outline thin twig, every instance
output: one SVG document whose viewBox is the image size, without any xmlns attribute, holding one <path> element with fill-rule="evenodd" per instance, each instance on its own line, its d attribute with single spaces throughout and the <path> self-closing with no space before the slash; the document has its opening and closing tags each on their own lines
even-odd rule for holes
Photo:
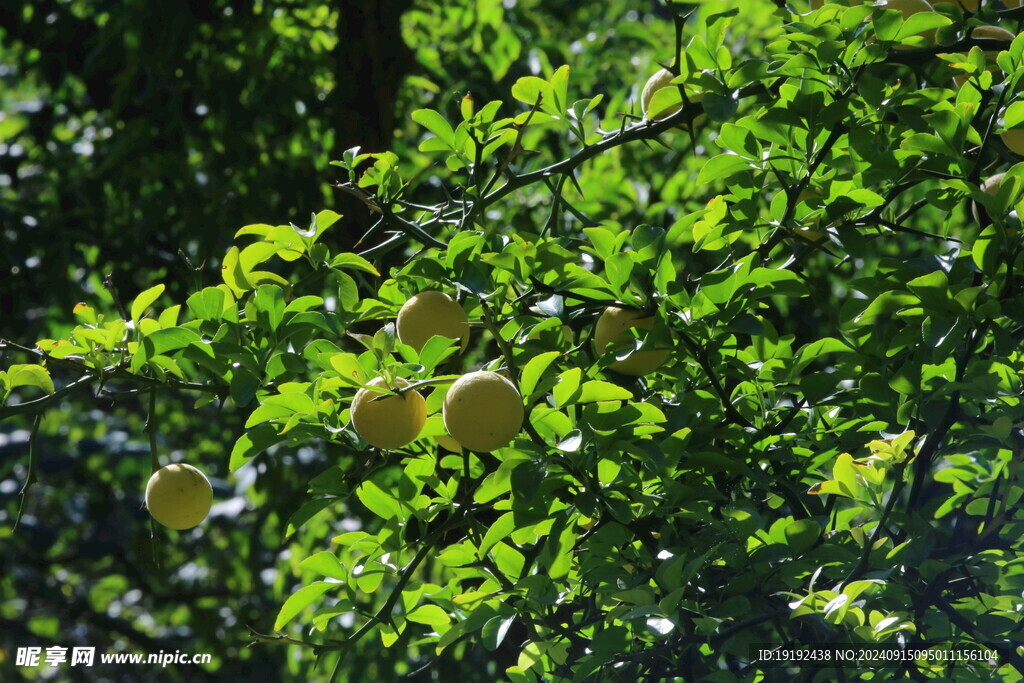
<svg viewBox="0 0 1024 683">
<path fill-rule="evenodd" d="M 157 447 L 157 433 L 156 402 L 156 388 L 151 386 L 149 394 L 149 410 L 145 427 L 148 434 L 149 440 L 152 472 L 155 473 L 160 469 Z"/>
<path fill-rule="evenodd" d="M 36 414 L 29 440 L 29 462 L 27 475 L 24 483 L 19 493 L 20 501 L 16 519 L 13 528 L 16 532 L 23 514 L 28 492 L 32 485 L 38 481 L 36 471 L 36 445 L 38 432 L 42 418 L 42 412 Z"/>
</svg>

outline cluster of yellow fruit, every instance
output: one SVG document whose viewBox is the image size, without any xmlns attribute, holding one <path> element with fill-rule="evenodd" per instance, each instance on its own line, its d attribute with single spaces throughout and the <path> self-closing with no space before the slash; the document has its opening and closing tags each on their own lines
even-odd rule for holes
<svg viewBox="0 0 1024 683">
<path fill-rule="evenodd" d="M 461 376 L 450 387 L 443 403 L 442 414 L 448 434 L 437 437 L 439 444 L 456 452 L 464 447 L 476 452 L 490 452 L 508 445 L 520 431 L 525 415 L 522 397 L 514 383 L 498 372 L 476 371 Z M 389 386 L 384 377 L 375 377 L 357 392 L 351 406 L 352 427 L 372 446 L 389 450 L 404 447 L 419 437 L 427 418 L 426 400 L 403 378 L 394 378 Z M 149 480 L 145 492 L 146 505 L 154 520 L 172 529 L 183 530 L 195 527 L 206 518 L 211 508 L 213 495 L 211 483 L 199 469 L 187 464 L 171 464 L 156 471 Z M 467 347 L 469 335 L 468 318 L 460 305 L 443 292 L 427 291 L 412 297 L 398 313 L 397 327 L 400 340 L 419 351 L 430 338 L 437 335 L 460 340 L 463 351 Z M 621 342 L 633 343 L 629 329 L 651 330 L 655 318 L 630 309 L 609 306 L 600 316 L 595 326 L 594 343 L 598 355 Z M 624 360 L 616 360 L 608 366 L 620 374 L 639 376 L 651 373 L 664 362 L 670 352 L 666 349 L 636 351 Z"/>
<path fill-rule="evenodd" d="M 507 445 L 519 432 L 525 412 L 521 396 L 515 385 L 500 373 L 488 371 L 466 373 L 452 384 L 443 403 L 443 419 L 451 440 L 443 439 L 444 445 L 451 450 L 463 447 L 482 452 L 489 452 Z M 427 412 L 425 399 L 402 378 L 395 378 L 389 387 L 384 377 L 376 377 L 356 393 L 351 408 L 352 427 L 370 445 L 383 449 L 399 449 L 417 439 L 426 422 Z M 399 311 L 396 324 L 399 340 L 419 352 L 432 337 L 440 336 L 459 341 L 464 352 L 470 339 L 468 318 L 461 306 L 445 293 L 431 290 L 419 293 L 408 300 Z M 387 391 L 376 391 L 368 387 L 382 388 Z"/>
<path fill-rule="evenodd" d="M 200 470 L 188 464 L 170 464 L 154 472 L 148 481 L 145 493 L 146 506 L 154 520 L 167 527 L 178 530 L 185 530 L 195 527 L 206 518 L 211 508 L 213 492 L 210 482 Z"/>
<path fill-rule="evenodd" d="M 464 448 L 480 452 L 489 452 L 507 446 L 520 431 L 525 414 L 522 396 L 514 383 L 502 374 L 491 371 L 476 371 L 462 375 L 450 387 L 443 402 L 442 413 L 447 434 L 436 438 L 444 448 L 457 452 Z M 384 377 L 376 377 L 356 393 L 351 408 L 352 427 L 365 441 L 375 447 L 388 450 L 404 447 L 419 437 L 427 418 L 426 400 L 404 379 L 396 378 L 388 385 Z M 397 332 L 400 341 L 419 351 L 433 335 L 460 341 L 463 351 L 467 347 L 469 334 L 468 318 L 461 306 L 445 293 L 426 290 L 414 296 L 404 304 L 397 317 Z M 629 329 L 651 330 L 654 325 L 654 317 L 629 309 L 609 307 L 600 316 L 595 326 L 594 343 L 598 355 L 620 342 L 633 342 Z M 621 374 L 639 376 L 651 373 L 664 362 L 669 353 L 668 349 L 636 351 L 624 360 L 616 360 L 608 367 Z"/>
</svg>

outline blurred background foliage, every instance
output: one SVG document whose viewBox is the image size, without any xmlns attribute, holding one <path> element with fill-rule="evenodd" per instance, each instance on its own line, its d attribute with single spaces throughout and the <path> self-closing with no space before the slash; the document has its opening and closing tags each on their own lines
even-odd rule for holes
<svg viewBox="0 0 1024 683">
<path fill-rule="evenodd" d="M 255 222 L 302 224 L 312 211 L 330 207 L 347 215 L 330 239 L 356 244 L 368 212 L 330 187 L 340 174 L 327 163 L 355 144 L 370 152 L 394 148 L 414 178 L 434 162 L 415 150 L 422 133 L 408 115 L 427 106 L 453 115 L 462 96 L 512 103 L 509 89 L 519 76 L 548 74 L 563 63 L 571 65 L 574 92 L 604 96 L 604 128 L 617 129 L 623 113 L 639 114 L 638 95 L 648 74 L 671 61 L 675 35 L 669 11 L 659 3 L 519 0 L 347 0 L 331 4 L 304 0 L 191 0 L 173 9 L 140 0 L 36 0 L 0 4 L 0 337 L 27 344 L 63 333 L 73 325 L 72 308 L 80 300 L 107 311 L 114 305 L 103 279 L 109 273 L 123 301 L 157 282 L 165 282 L 172 300 L 216 280 L 220 260 L 238 227 Z M 19 645 L 95 646 L 98 652 L 181 651 L 214 653 L 211 667 L 189 669 L 187 680 L 279 680 L 319 676 L 292 650 L 265 644 L 247 648 L 247 626 L 266 629 L 296 584 L 291 547 L 312 548 L 342 530 L 360 527 L 360 519 L 316 519 L 290 538 L 286 526 L 312 478 L 329 464 L 329 456 L 312 449 L 266 458 L 227 478 L 227 452 L 246 416 L 209 405 L 195 411 L 192 397 L 162 394 L 159 433 L 163 456 L 204 464 L 218 502 L 207 524 L 187 534 L 159 530 L 153 541 L 141 498 L 149 470 L 144 401 L 112 384 L 96 395 L 79 396 L 48 412 L 40 427 L 38 483 L 31 489 L 19 529 L 13 530 L 26 465 L 30 422 L 15 419 L 0 423 L 0 535 L 4 540 L 0 596 L 0 679 L 47 675 L 47 669 L 14 668 L 13 649 Z M 708 200 L 693 185 L 700 162 L 687 149 L 650 149 L 639 145 L 621 148 L 581 169 L 579 206 L 601 221 L 670 223 Z M 439 680 L 491 681 L 519 655 L 515 648 L 456 661 L 443 656 L 428 674 Z M 731 49 L 757 55 L 776 27 L 770 3 L 745 7 L 729 37 Z M 406 658 L 366 647 L 348 661 L 351 680 L 390 680 L 417 668 L 413 650 Z M 532 200 L 528 189 L 514 210 L 493 218 L 506 229 L 547 219 L 546 201 Z M 119 669 L 117 680 L 182 679 L 179 672 Z M 556 156 L 569 153 L 565 139 L 540 132 L 530 143 Z M 116 672 L 65 667 L 59 674 L 86 680 Z M 441 187 L 428 184 L 418 190 L 428 202 Z"/>
</svg>

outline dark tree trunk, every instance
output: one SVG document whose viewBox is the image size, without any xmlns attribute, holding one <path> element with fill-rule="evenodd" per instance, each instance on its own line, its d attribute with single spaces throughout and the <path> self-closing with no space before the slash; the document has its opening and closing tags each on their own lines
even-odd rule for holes
<svg viewBox="0 0 1024 683">
<path fill-rule="evenodd" d="M 413 55 L 401 37 L 400 17 L 412 4 L 412 0 L 343 0 L 340 5 L 342 13 L 338 29 L 339 41 L 335 51 L 337 86 L 328 98 L 324 114 L 327 120 L 335 123 L 336 136 L 333 158 L 339 160 L 345 150 L 359 145 L 363 152 L 382 152 L 390 149 L 396 121 L 396 102 L 401 81 L 413 65 Z M 371 214 L 365 205 L 348 195 L 337 193 L 335 209 L 346 216 L 337 237 L 342 248 L 352 248 L 370 223 Z"/>
</svg>

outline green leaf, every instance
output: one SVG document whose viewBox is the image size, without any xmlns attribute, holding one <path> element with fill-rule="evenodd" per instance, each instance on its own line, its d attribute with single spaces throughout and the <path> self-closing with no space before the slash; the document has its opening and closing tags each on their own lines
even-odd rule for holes
<svg viewBox="0 0 1024 683">
<path fill-rule="evenodd" d="M 254 397 L 261 384 L 259 378 L 251 371 L 244 367 L 237 367 L 233 369 L 231 379 L 229 383 L 229 394 L 234 402 L 240 407 L 248 405 Z"/>
<path fill-rule="evenodd" d="M 539 663 L 544 654 L 551 645 L 547 642 L 542 642 L 531 641 L 526 644 L 519 656 L 517 662 L 517 666 L 521 672 L 525 672 L 531 669 Z"/>
<path fill-rule="evenodd" d="M 324 299 L 319 296 L 308 295 L 299 297 L 288 303 L 284 310 L 285 313 L 296 313 L 309 311 L 311 309 L 323 305 Z"/>
<path fill-rule="evenodd" d="M 335 256 L 330 263 L 330 267 L 337 268 L 361 270 L 378 277 L 381 275 L 374 266 L 364 258 L 356 254 L 350 253 L 342 253 Z"/>
<path fill-rule="evenodd" d="M 185 347 L 191 344 L 203 341 L 200 336 L 192 330 L 184 327 L 175 327 L 158 330 L 144 338 L 144 342 L 150 350 L 151 355 L 158 355 Z"/>
<path fill-rule="evenodd" d="M 280 286 L 274 285 L 260 285 L 253 300 L 257 315 L 257 321 L 266 328 L 272 331 L 276 330 L 283 318 L 285 309 L 284 293 Z"/>
<path fill-rule="evenodd" d="M 223 318 L 225 291 L 215 287 L 208 287 L 188 297 L 186 303 L 193 316 L 201 320 L 219 321 Z"/>
<path fill-rule="evenodd" d="M 602 227 L 590 227 L 583 230 L 593 245 L 596 253 L 600 257 L 602 261 L 605 260 L 618 249 L 618 236 L 614 233 L 606 228 Z"/>
<path fill-rule="evenodd" d="M 308 240 L 308 244 L 313 245 L 323 233 L 343 217 L 343 215 L 331 210 L 322 210 L 316 214 L 313 228 L 315 233 L 312 236 L 304 235 Z"/>
<path fill-rule="evenodd" d="M 334 553 L 327 551 L 321 551 L 303 560 L 299 565 L 301 569 L 311 571 L 323 576 L 345 582 L 348 578 L 348 572 Z"/>
<path fill-rule="evenodd" d="M 942 14 L 930 11 L 928 12 L 917 12 L 906 19 L 897 34 L 897 38 L 903 39 L 950 24 L 951 22 L 950 18 Z"/>
<path fill-rule="evenodd" d="M 229 471 L 234 472 L 252 458 L 281 440 L 274 425 L 264 424 L 246 432 L 236 441 L 231 453 L 229 463 Z"/>
<path fill-rule="evenodd" d="M 873 300 L 863 312 L 856 317 L 855 323 L 861 326 L 870 325 L 880 320 L 890 319 L 893 313 L 907 306 L 919 303 L 919 299 L 915 296 L 906 292 L 888 291 L 881 294 Z"/>
<path fill-rule="evenodd" d="M 605 261 L 605 272 L 609 283 L 612 287 L 613 292 L 620 296 L 624 291 L 623 288 L 629 280 L 635 263 L 632 254 L 627 252 L 619 252 L 608 257 Z"/>
<path fill-rule="evenodd" d="M 551 106 L 554 95 L 551 85 L 546 81 L 540 78 L 533 76 L 526 76 L 518 79 L 511 89 L 512 96 L 518 100 L 532 106 L 541 100 L 543 109 L 546 109 Z"/>
<path fill-rule="evenodd" d="M 479 557 L 483 558 L 492 547 L 497 543 L 505 539 L 515 528 L 515 521 L 513 512 L 507 512 L 497 519 L 488 529 L 478 549 Z"/>
<path fill-rule="evenodd" d="M 503 642 L 511 626 L 515 619 L 515 616 L 495 616 L 483 625 L 481 634 L 485 648 L 491 651 L 496 650 Z"/>
<path fill-rule="evenodd" d="M 708 184 L 723 178 L 726 178 L 736 173 L 750 168 L 750 162 L 739 156 L 729 152 L 718 155 L 712 158 L 703 166 L 697 179 L 698 185 Z"/>
<path fill-rule="evenodd" d="M 567 515 L 563 514 L 557 518 L 547 538 L 538 560 L 540 565 L 547 568 L 545 575 L 557 581 L 568 575 L 572 564 L 573 556 L 573 549 L 576 538 L 574 525 L 568 522 Z"/>
<path fill-rule="evenodd" d="M 544 373 L 551 364 L 561 353 L 557 351 L 552 351 L 539 354 L 530 359 L 524 367 L 520 379 L 520 388 L 522 395 L 529 397 L 533 392 Z"/>
<path fill-rule="evenodd" d="M 623 467 L 619 461 L 607 458 L 603 458 L 598 461 L 597 471 L 598 479 L 603 486 L 609 486 L 614 482 Z"/>
<path fill-rule="evenodd" d="M 438 112 L 430 109 L 420 109 L 412 112 L 411 117 L 415 122 L 421 125 L 436 136 L 440 140 L 444 142 L 449 148 L 455 149 L 454 131 L 448 121 Z"/>
<path fill-rule="evenodd" d="M 158 320 L 161 327 L 173 327 L 177 325 L 180 314 L 181 305 L 177 304 L 170 307 L 165 310 L 159 315 Z"/>
<path fill-rule="evenodd" d="M 669 618 L 652 616 L 647 618 L 646 625 L 649 631 L 656 637 L 666 637 L 675 629 L 675 625 Z"/>
<path fill-rule="evenodd" d="M 304 609 L 320 598 L 329 590 L 340 587 L 339 583 L 325 582 L 315 582 L 299 589 L 288 598 L 282 606 L 275 621 L 274 630 L 280 630 L 291 621 Z"/>
<path fill-rule="evenodd" d="M 449 624 L 451 620 L 448 614 L 442 609 L 436 605 L 429 604 L 418 607 L 406 616 L 409 621 L 432 626 L 441 626 Z"/>
<path fill-rule="evenodd" d="M 568 98 L 568 81 L 570 73 L 570 67 L 567 65 L 562 65 L 551 75 L 550 82 L 554 98 L 553 107 L 553 111 L 562 117 L 566 116 L 569 105 Z"/>
<path fill-rule="evenodd" d="M 801 553 L 811 548 L 820 536 L 821 532 L 821 527 L 814 519 L 802 519 L 793 521 L 786 526 L 784 531 L 787 544 L 797 553 Z"/>
<path fill-rule="evenodd" d="M 710 120 L 720 122 L 726 122 L 731 120 L 735 115 L 738 108 L 738 99 L 734 95 L 726 96 L 711 92 L 704 93 L 701 103 L 702 107 Z"/>
<path fill-rule="evenodd" d="M 492 548 L 491 553 L 497 567 L 505 576 L 511 580 L 517 580 L 521 574 L 525 565 L 525 558 L 523 554 L 508 544 L 503 542 L 499 542 Z"/>
<path fill-rule="evenodd" d="M 48 394 L 53 394 L 55 390 L 53 382 L 48 370 L 39 365 L 25 364 L 11 365 L 6 372 L 6 384 L 8 393 L 16 387 L 25 386 L 33 386 L 41 389 Z"/>
<path fill-rule="evenodd" d="M 133 372 L 139 372 L 151 358 L 195 344 L 202 344 L 202 339 L 197 333 L 187 327 L 173 327 L 157 330 L 143 338 L 140 349 L 132 359 L 131 367 Z"/>
<path fill-rule="evenodd" d="M 245 247 L 239 254 L 238 259 L 239 269 L 250 285 L 254 284 L 250 277 L 255 267 L 265 262 L 284 247 L 278 243 L 258 242 Z"/>
<path fill-rule="evenodd" d="M 1010 104 L 1003 113 L 1004 124 L 1004 128 L 1009 129 L 1024 127 L 1024 101 L 1019 100 Z"/>
<path fill-rule="evenodd" d="M 1004 241 L 1001 232 L 995 224 L 991 224 L 981 231 L 971 248 L 971 254 L 974 262 L 983 272 L 991 274 L 996 271 L 1002 254 Z"/>
<path fill-rule="evenodd" d="M 387 520 L 401 516 L 401 504 L 393 497 L 384 491 L 373 482 L 368 480 L 363 482 L 356 491 L 356 495 L 366 508 L 382 519 Z"/>
<path fill-rule="evenodd" d="M 140 320 L 146 311 L 159 297 L 165 289 L 164 284 L 159 284 L 144 291 L 137 296 L 132 304 L 130 313 L 132 321 L 138 326 Z"/>
<path fill-rule="evenodd" d="M 593 380 L 587 382 L 582 385 L 580 394 L 576 401 L 578 403 L 584 403 L 600 401 L 623 400 L 628 400 L 633 398 L 633 394 L 625 388 L 609 382 L 597 380 Z"/>
<path fill-rule="evenodd" d="M 558 382 L 552 390 L 552 395 L 555 401 L 555 406 L 560 407 L 564 406 L 575 398 L 576 393 L 580 388 L 582 373 L 582 369 L 577 367 L 563 372 L 559 375 Z"/>
<path fill-rule="evenodd" d="M 340 500 L 339 498 L 329 497 L 324 498 L 318 498 L 306 501 L 293 513 L 289 519 L 285 535 L 290 536 L 305 525 L 305 523 L 330 506 Z"/>
<path fill-rule="evenodd" d="M 239 258 L 240 250 L 236 247 L 231 247 L 226 254 L 222 263 L 221 273 L 223 281 L 234 293 L 236 298 L 251 288 L 245 272 L 241 266 Z"/>
</svg>

